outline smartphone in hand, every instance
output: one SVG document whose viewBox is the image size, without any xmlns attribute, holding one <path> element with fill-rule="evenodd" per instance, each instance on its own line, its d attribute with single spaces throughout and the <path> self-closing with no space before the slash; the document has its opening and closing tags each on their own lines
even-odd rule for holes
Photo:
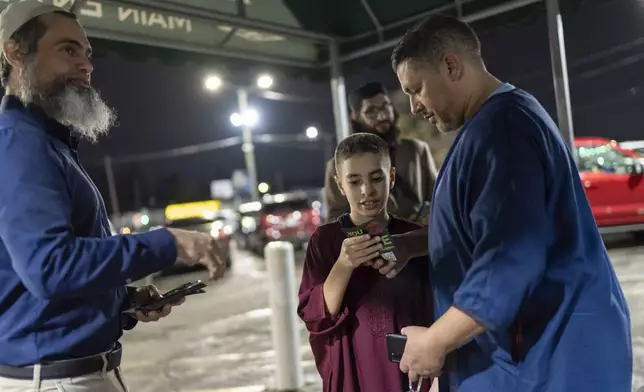
<svg viewBox="0 0 644 392">
<path fill-rule="evenodd" d="M 139 311 L 146 313 L 153 311 L 159 310 L 168 304 L 175 304 L 185 297 L 191 295 L 206 293 L 203 289 L 207 286 L 200 280 L 193 282 L 189 282 L 182 285 L 163 294 L 162 297 L 155 299 L 148 303 L 127 310 L 123 313 L 135 313 Z"/>
<path fill-rule="evenodd" d="M 400 363 L 403 355 L 407 339 L 407 337 L 403 335 L 397 334 L 387 334 L 386 339 L 388 355 L 388 361 L 395 363 Z"/>
</svg>

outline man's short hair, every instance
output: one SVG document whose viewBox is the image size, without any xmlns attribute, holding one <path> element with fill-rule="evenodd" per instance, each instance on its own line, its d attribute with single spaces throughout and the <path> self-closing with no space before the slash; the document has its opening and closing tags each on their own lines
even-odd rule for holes
<svg viewBox="0 0 644 392">
<path fill-rule="evenodd" d="M 11 35 L 10 40 L 16 43 L 19 50 L 27 57 L 36 53 L 39 40 L 42 38 L 47 31 L 47 26 L 42 21 L 40 17 L 37 17 L 30 20 L 23 25 Z M 0 49 L 0 84 L 6 88 L 8 84 L 12 68 L 11 64 L 7 60 L 1 48 Z M 76 16 L 70 13 L 64 12 L 53 12 L 74 19 L 76 19 Z"/>
<path fill-rule="evenodd" d="M 366 153 L 371 153 L 380 155 L 383 158 L 390 160 L 389 146 L 387 144 L 380 136 L 372 133 L 355 133 L 342 140 L 338 145 L 336 149 L 334 159 L 337 173 L 342 162 L 354 156 Z"/>
<path fill-rule="evenodd" d="M 463 54 L 477 60 L 481 61 L 481 47 L 479 39 L 474 31 L 468 24 L 450 16 L 440 15 L 431 15 L 406 32 L 403 37 L 394 49 L 391 58 L 392 67 L 395 73 L 399 65 L 408 60 L 419 60 L 435 65 L 439 63 L 447 53 Z"/>
<path fill-rule="evenodd" d="M 354 90 L 352 92 L 349 96 L 349 106 L 352 112 L 356 113 L 360 112 L 362 106 L 362 102 L 366 99 L 372 98 L 380 94 L 384 95 L 388 95 L 387 89 L 381 83 L 375 82 L 368 82 Z"/>
</svg>

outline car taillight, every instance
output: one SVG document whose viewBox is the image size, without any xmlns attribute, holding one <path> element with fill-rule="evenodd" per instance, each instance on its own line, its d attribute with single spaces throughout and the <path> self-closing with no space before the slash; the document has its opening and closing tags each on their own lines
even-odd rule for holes
<svg viewBox="0 0 644 392">
<path fill-rule="evenodd" d="M 281 219 L 280 217 L 272 214 L 271 214 L 264 216 L 264 222 L 269 225 L 277 225 L 280 223 Z"/>
</svg>

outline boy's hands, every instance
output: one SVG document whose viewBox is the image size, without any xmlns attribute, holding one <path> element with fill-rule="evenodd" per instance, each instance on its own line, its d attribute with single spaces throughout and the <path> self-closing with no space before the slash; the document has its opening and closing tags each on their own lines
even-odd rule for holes
<svg viewBox="0 0 644 392">
<path fill-rule="evenodd" d="M 381 242 L 381 238 L 378 236 L 372 238 L 370 235 L 366 234 L 361 236 L 346 238 L 343 242 L 341 252 L 336 262 L 352 270 L 361 265 L 370 262 L 379 256 L 379 251 L 383 246 Z"/>
<path fill-rule="evenodd" d="M 396 257 L 396 261 L 389 261 L 379 257 L 371 262 L 371 266 L 379 271 L 383 275 L 390 279 L 391 279 L 398 275 L 405 267 L 411 258 L 408 252 L 406 252 L 406 237 L 398 235 L 392 235 L 391 240 L 395 245 L 394 253 Z"/>
</svg>

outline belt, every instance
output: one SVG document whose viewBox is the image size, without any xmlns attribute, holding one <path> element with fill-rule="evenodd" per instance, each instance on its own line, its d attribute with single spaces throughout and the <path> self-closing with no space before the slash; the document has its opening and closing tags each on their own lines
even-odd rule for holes
<svg viewBox="0 0 644 392">
<path fill-rule="evenodd" d="M 40 379 L 56 379 L 77 377 L 101 371 L 111 371 L 120 366 L 122 355 L 122 348 L 120 343 L 116 343 L 114 349 L 110 352 L 89 357 L 40 364 Z M 34 379 L 34 366 L 17 367 L 5 365 L 0 365 L 0 377 L 12 379 L 26 380 L 30 380 Z"/>
</svg>

